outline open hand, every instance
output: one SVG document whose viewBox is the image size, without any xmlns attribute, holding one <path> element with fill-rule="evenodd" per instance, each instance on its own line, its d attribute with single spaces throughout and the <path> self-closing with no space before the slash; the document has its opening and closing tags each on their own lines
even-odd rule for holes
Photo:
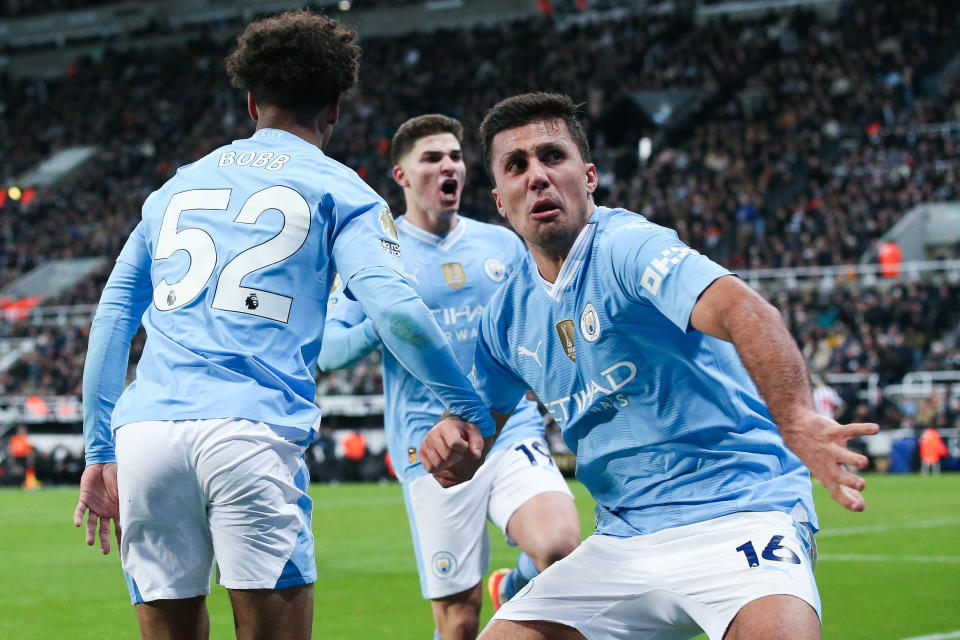
<svg viewBox="0 0 960 640">
<path fill-rule="evenodd" d="M 847 443 L 852 437 L 877 434 L 879 427 L 875 423 L 855 423 L 842 425 L 831 419 L 817 414 L 811 410 L 785 424 L 779 425 L 785 442 L 809 469 L 812 475 L 826 487 L 835 501 L 848 510 L 863 511 L 866 503 L 861 493 L 865 486 L 865 479 L 847 470 L 844 465 L 862 469 L 870 463 L 867 457 L 856 453 L 846 448 Z"/>
<path fill-rule="evenodd" d="M 81 476 L 80 494 L 78 504 L 75 510 L 73 519 L 75 527 L 80 527 L 83 523 L 84 514 L 88 511 L 85 540 L 87 545 L 93 546 L 99 524 L 99 539 L 101 552 L 105 555 L 110 552 L 110 520 L 114 520 L 117 543 L 119 549 L 121 537 L 121 530 L 119 522 L 119 504 L 117 478 L 117 465 L 112 463 L 88 465 Z"/>
</svg>

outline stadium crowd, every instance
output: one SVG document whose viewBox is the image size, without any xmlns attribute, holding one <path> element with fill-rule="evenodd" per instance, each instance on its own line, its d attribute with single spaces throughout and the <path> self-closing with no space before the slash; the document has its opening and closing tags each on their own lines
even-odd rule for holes
<svg viewBox="0 0 960 640">
<path fill-rule="evenodd" d="M 809 291 L 784 291 L 770 298 L 779 309 L 795 337 L 813 373 L 878 373 L 882 385 L 898 382 L 910 371 L 922 369 L 951 368 L 946 358 L 938 359 L 931 348 L 935 338 L 956 327 L 960 321 L 960 285 L 956 283 L 911 282 L 885 286 L 866 287 L 859 285 L 841 286 L 831 292 Z"/>
<path fill-rule="evenodd" d="M 949 47 L 960 16 L 955 2 L 849 2 L 833 22 L 802 9 L 745 20 L 716 20 L 697 26 L 680 16 L 645 16 L 589 21 L 534 20 L 365 41 L 361 88 L 351 96 L 328 153 L 353 168 L 401 213 L 401 192 L 391 181 L 388 145 L 397 124 L 410 115 L 433 109 L 463 120 L 469 180 L 463 198 L 465 213 L 482 219 L 497 220 L 474 134 L 484 109 L 503 96 L 535 88 L 566 92 L 586 102 L 585 120 L 602 177 L 598 201 L 619 202 L 677 230 L 682 239 L 734 269 L 855 263 L 898 218 L 917 202 L 956 199 L 958 131 L 947 128 L 918 133 L 918 126 L 955 119 L 960 112 L 955 83 L 939 88 L 932 78 L 955 51 Z M 0 207 L 0 288 L 48 259 L 87 256 L 114 257 L 137 220 L 141 202 L 179 166 L 232 139 L 247 137 L 252 129 L 240 96 L 222 88 L 225 45 L 199 35 L 186 49 L 112 52 L 76 61 L 59 80 L 0 78 L 0 174 L 6 183 L 56 150 L 75 145 L 97 144 L 101 150 L 79 175 L 53 188 L 40 189 L 29 204 L 7 198 Z M 960 352 L 935 339 L 957 321 L 957 285 L 927 282 L 885 288 L 851 284 L 829 292 L 774 294 L 814 371 L 827 372 L 879 371 L 887 383 L 913 368 L 957 368 Z M 35 337 L 40 346 L 0 375 L 3 393 L 78 394 L 87 328 L 30 325 L 4 322 L 0 337 Z M 690 87 L 703 104 L 694 114 L 661 128 L 633 99 L 636 91 Z M 350 371 L 319 375 L 320 393 L 379 393 L 383 387 L 376 355 Z M 96 302 L 108 272 L 105 268 L 44 305 Z M 641 135 L 658 141 L 648 164 L 639 161 L 635 149 Z"/>
</svg>

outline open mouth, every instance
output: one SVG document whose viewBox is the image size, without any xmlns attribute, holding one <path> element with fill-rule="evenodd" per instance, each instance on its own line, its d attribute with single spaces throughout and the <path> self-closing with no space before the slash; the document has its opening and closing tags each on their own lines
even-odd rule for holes
<svg viewBox="0 0 960 640">
<path fill-rule="evenodd" d="M 458 182 L 454 179 L 448 179 L 443 181 L 440 188 L 441 192 L 447 195 L 455 195 L 457 191 L 458 186 Z"/>
<path fill-rule="evenodd" d="M 542 219 L 547 218 L 559 213 L 559 206 L 555 201 L 550 198 L 541 198 L 536 201 L 530 211 L 531 216 L 536 219 Z"/>
</svg>

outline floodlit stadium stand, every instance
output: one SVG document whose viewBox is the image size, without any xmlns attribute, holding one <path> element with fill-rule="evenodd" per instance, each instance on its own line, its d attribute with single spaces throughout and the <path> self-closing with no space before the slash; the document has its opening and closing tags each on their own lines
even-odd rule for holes
<svg viewBox="0 0 960 640">
<path fill-rule="evenodd" d="M 553 2 L 550 16 L 529 3 L 503 2 L 503 13 L 484 11 L 480 0 L 445 2 L 356 2 L 346 12 L 327 2 L 316 5 L 359 27 L 364 53 L 360 87 L 350 98 L 327 153 L 358 171 L 400 214 L 403 198 L 390 177 L 388 141 L 404 118 L 432 110 L 463 120 L 468 173 L 462 212 L 484 220 L 498 220 L 478 151 L 476 129 L 485 109 L 504 96 L 533 89 L 562 91 L 581 101 L 600 180 L 598 203 L 624 205 L 678 231 L 681 239 L 742 275 L 780 308 L 811 368 L 842 392 L 844 418 L 876 417 L 885 429 L 956 426 L 960 420 L 960 238 L 960 224 L 933 224 L 960 219 L 960 39 L 960 6 L 950 1 L 673 2 Z M 252 130 L 242 95 L 228 89 L 222 62 L 231 39 L 252 16 L 301 3 L 6 1 L 0 3 L 0 300 L 0 434 L 21 421 L 78 439 L 80 382 L 89 322 L 112 262 L 135 223 L 143 200 L 181 165 Z M 318 401 L 336 425 L 375 428 L 383 411 L 378 353 L 348 372 L 318 373 Z M 895 241 L 904 251 L 898 274 L 890 278 L 876 262 L 882 241 Z M 48 289 L 30 285 L 31 272 L 64 263 L 73 276 Z M 143 342 L 139 335 L 132 351 L 130 376 Z M 67 162 L 79 149 L 87 154 L 81 162 Z"/>
</svg>

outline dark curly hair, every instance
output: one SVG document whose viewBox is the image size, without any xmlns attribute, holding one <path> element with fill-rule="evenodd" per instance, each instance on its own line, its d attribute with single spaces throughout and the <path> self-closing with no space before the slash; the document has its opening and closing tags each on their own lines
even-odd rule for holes
<svg viewBox="0 0 960 640">
<path fill-rule="evenodd" d="M 463 126 L 457 119 L 440 114 L 426 114 L 411 118 L 401 124 L 391 141 L 391 160 L 394 165 L 398 164 L 405 155 L 410 152 L 419 139 L 432 135 L 442 133 L 452 133 L 459 142 L 463 141 Z"/>
<path fill-rule="evenodd" d="M 539 92 L 532 92 L 509 97 L 499 102 L 488 110 L 480 126 L 481 149 L 485 167 L 492 181 L 494 177 L 492 166 L 492 142 L 496 134 L 505 130 L 517 128 L 533 122 L 558 118 L 564 120 L 584 162 L 590 163 L 590 152 L 588 139 L 578 116 L 581 104 L 574 103 L 570 97 L 562 94 Z"/>
<path fill-rule="evenodd" d="M 298 119 L 309 119 L 357 83 L 361 48 L 354 42 L 356 32 L 337 21 L 305 10 L 294 10 L 252 22 L 237 39 L 237 47 L 225 58 L 226 68 L 232 85 L 249 91 L 258 103 L 278 106 L 296 112 Z"/>
</svg>

